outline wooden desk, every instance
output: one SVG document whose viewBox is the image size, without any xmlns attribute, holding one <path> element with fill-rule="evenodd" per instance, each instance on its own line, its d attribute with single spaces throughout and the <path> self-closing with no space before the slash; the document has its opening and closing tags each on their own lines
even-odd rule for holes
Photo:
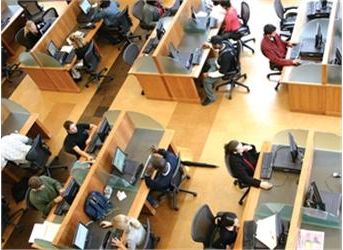
<svg viewBox="0 0 343 250">
<path fill-rule="evenodd" d="M 1 38 L 3 46 L 9 51 L 10 56 L 12 56 L 16 55 L 19 50 L 20 46 L 15 40 L 15 36 L 18 30 L 25 25 L 25 19 L 23 15 L 22 15 L 24 10 L 18 5 L 8 5 L 4 2 L 0 3 L 5 7 L 1 10 L 1 20 L 7 20 L 8 18 L 8 22 L 5 26 L 1 28 Z"/>
<path fill-rule="evenodd" d="M 111 130 L 102 147 L 96 157 L 95 162 L 92 166 L 85 179 L 67 214 L 63 217 L 49 215 L 48 219 L 57 222 L 61 222 L 61 228 L 52 243 L 57 246 L 71 246 L 76 226 L 80 222 L 86 223 L 90 220 L 84 212 L 84 203 L 89 192 L 92 191 L 98 191 L 102 192 L 107 182 L 111 177 L 112 167 L 112 161 L 114 150 L 118 146 L 126 151 L 132 159 L 140 162 L 144 162 L 149 154 L 149 148 L 153 145 L 157 145 L 158 147 L 169 148 L 176 152 L 176 149 L 172 142 L 174 131 L 163 129 L 160 124 L 145 115 L 134 112 L 118 111 L 109 111 L 106 117 L 113 124 Z M 138 217 L 145 202 L 149 191 L 144 181 L 139 180 L 135 187 L 125 188 L 128 198 L 120 202 L 115 198 L 115 189 L 112 198 L 116 207 L 116 211 L 110 215 L 108 219 L 119 213 L 124 213 L 136 218 Z"/>
<path fill-rule="evenodd" d="M 275 186 L 271 190 L 267 191 L 255 188 L 251 188 L 246 201 L 241 221 L 242 226 L 238 233 L 234 249 L 243 249 L 243 225 L 245 220 L 253 220 L 258 218 L 258 211 L 262 205 L 269 202 L 280 203 L 293 207 L 289 218 L 282 218 L 290 221 L 290 225 L 289 232 L 285 249 L 296 249 L 298 235 L 300 228 L 309 228 L 308 223 L 303 221 L 302 210 L 306 193 L 311 179 L 315 179 L 316 172 L 312 170 L 312 166 L 318 165 L 318 156 L 314 158 L 314 154 L 318 149 L 327 150 L 333 150 L 321 144 L 323 140 L 328 140 L 332 137 L 333 141 L 340 141 L 339 136 L 335 136 L 331 134 L 308 131 L 303 131 L 295 130 L 292 131 L 296 138 L 300 138 L 305 147 L 305 154 L 303 160 L 303 165 L 300 176 L 292 174 L 286 174 L 277 172 L 273 172 L 271 181 Z M 270 142 L 265 142 L 262 147 L 260 157 L 255 172 L 254 177 L 259 179 L 261 170 L 263 152 L 270 152 L 272 147 Z M 315 230 L 329 232 L 335 235 L 341 235 L 341 229 L 335 229 L 317 226 Z M 278 181 L 278 176 L 274 177 L 275 174 L 280 175 L 285 175 L 288 181 L 281 185 Z M 331 246 L 331 248 L 340 248 L 335 240 L 325 243 L 325 246 Z M 278 134 L 279 138 L 284 138 L 282 144 L 286 144 L 286 139 L 287 131 L 283 131 Z M 331 172 L 341 167 L 338 161 L 335 167 L 328 168 L 327 171 Z M 325 238 L 327 242 L 332 236 L 326 234 Z M 341 154 L 340 144 L 337 150 Z M 275 185 L 276 180 L 279 185 Z M 312 230 L 315 227 L 311 226 Z M 341 192 L 340 189 L 336 191 Z"/>
<path fill-rule="evenodd" d="M 341 24 L 340 1 L 334 0 L 332 4 L 331 14 L 329 19 L 322 18 L 309 21 L 306 15 L 306 4 L 308 1 L 303 0 L 300 4 L 296 21 L 291 41 L 298 44 L 305 37 L 313 37 L 314 39 L 316 23 L 321 23 L 323 36 L 325 43 L 325 48 L 323 57 L 321 62 L 309 64 L 304 63 L 297 67 L 284 67 L 282 71 L 280 82 L 288 84 L 288 95 L 290 110 L 294 111 L 330 115 L 341 116 L 341 66 L 332 63 L 335 57 L 335 47 L 341 47 Z M 290 51 L 287 56 L 289 59 Z"/>
<path fill-rule="evenodd" d="M 189 52 L 198 47 L 202 47 L 202 44 L 211 37 L 219 32 L 219 28 L 224 17 L 216 15 L 219 20 L 218 28 L 212 29 L 202 33 L 185 33 L 183 26 L 191 16 L 191 7 L 198 9 L 201 5 L 201 1 L 197 0 L 187 0 L 182 2 L 180 7 L 176 14 L 170 22 L 165 29 L 166 31 L 159 44 L 156 48 L 151 56 L 142 56 L 138 57 L 129 73 L 135 76 L 143 89 L 146 97 L 151 99 L 172 100 L 183 102 L 200 103 L 200 97 L 194 80 L 199 78 L 203 66 L 211 50 L 205 48 L 200 64 L 194 66 L 189 70 L 185 69 L 177 62 L 168 57 L 169 51 L 168 47 L 170 42 L 181 51 Z M 155 36 L 154 32 L 151 36 Z"/>
</svg>

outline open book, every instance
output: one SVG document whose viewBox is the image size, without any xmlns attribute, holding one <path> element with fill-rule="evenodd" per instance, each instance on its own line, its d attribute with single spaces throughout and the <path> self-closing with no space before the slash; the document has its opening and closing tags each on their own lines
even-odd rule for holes
<svg viewBox="0 0 343 250">
<path fill-rule="evenodd" d="M 40 239 L 52 242 L 58 231 L 60 227 L 60 224 L 53 223 L 48 221 L 44 221 L 44 223 L 38 223 L 34 224 L 34 226 L 29 239 L 29 243 L 34 243 L 35 238 L 36 239 Z"/>
</svg>

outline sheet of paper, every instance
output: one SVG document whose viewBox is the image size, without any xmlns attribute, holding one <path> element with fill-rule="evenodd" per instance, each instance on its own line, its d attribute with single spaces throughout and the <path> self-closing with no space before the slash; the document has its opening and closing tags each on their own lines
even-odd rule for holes
<svg viewBox="0 0 343 250">
<path fill-rule="evenodd" d="M 64 45 L 66 46 L 62 46 L 61 51 L 62 52 L 70 53 L 72 51 L 73 47 L 74 46 L 70 46 Z"/>
<path fill-rule="evenodd" d="M 258 220 L 256 223 L 257 225 L 256 234 L 256 238 L 270 249 L 274 249 L 277 245 L 276 225 L 276 215 L 273 215 L 266 218 Z"/>
<path fill-rule="evenodd" d="M 297 245 L 297 250 L 323 250 L 324 248 L 324 239 L 325 233 L 321 231 L 313 231 L 309 230 L 301 229 L 299 233 L 299 235 Z"/>
<path fill-rule="evenodd" d="M 31 243 L 33 243 L 35 239 L 41 238 L 39 237 L 44 234 L 45 228 L 44 224 L 40 223 L 35 223 L 37 224 L 34 224 L 30 237 L 28 242 Z"/>
<path fill-rule="evenodd" d="M 29 243 L 34 243 L 35 238 L 36 239 L 40 239 L 52 242 L 58 231 L 60 227 L 60 224 L 53 223 L 48 221 L 44 221 L 44 223 L 38 223 L 34 224 L 34 226 L 29 239 Z"/>
</svg>

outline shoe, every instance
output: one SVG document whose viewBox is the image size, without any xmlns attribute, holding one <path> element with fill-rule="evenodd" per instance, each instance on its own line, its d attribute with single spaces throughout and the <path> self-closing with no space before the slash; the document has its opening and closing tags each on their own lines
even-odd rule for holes
<svg viewBox="0 0 343 250">
<path fill-rule="evenodd" d="M 204 106 L 205 106 L 213 102 L 215 102 L 206 97 L 202 102 L 201 104 Z"/>
</svg>

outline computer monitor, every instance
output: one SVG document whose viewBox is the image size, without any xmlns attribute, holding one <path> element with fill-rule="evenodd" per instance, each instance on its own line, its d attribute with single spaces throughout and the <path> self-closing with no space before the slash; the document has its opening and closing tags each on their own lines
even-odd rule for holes
<svg viewBox="0 0 343 250">
<path fill-rule="evenodd" d="M 315 39 L 315 48 L 317 49 L 321 49 L 323 44 L 323 41 L 321 29 L 321 26 L 318 22 L 317 25 Z"/>
<path fill-rule="evenodd" d="M 87 0 L 81 0 L 79 4 L 80 7 L 83 12 L 83 13 L 87 15 L 91 8 L 92 7 L 89 1 Z"/>
<path fill-rule="evenodd" d="M 65 201 L 70 205 L 71 205 L 73 201 L 76 196 L 80 186 L 79 185 L 73 178 L 68 185 L 65 191 L 64 196 L 63 196 Z"/>
<path fill-rule="evenodd" d="M 102 143 L 103 142 L 104 142 L 111 128 L 106 118 L 104 118 L 101 123 L 98 129 L 98 132 L 97 133 Z"/>
<path fill-rule="evenodd" d="M 179 52 L 175 47 L 173 44 L 173 43 L 170 42 L 168 47 L 169 51 L 169 56 L 174 59 L 180 62 Z"/>
<path fill-rule="evenodd" d="M 298 147 L 295 140 L 294 136 L 289 132 L 288 135 L 290 149 L 291 159 L 292 157 L 292 162 L 295 163 L 299 156 L 299 152 Z"/>
<path fill-rule="evenodd" d="M 55 45 L 53 41 L 51 41 L 48 43 L 47 50 L 48 52 L 52 57 L 56 57 L 57 53 L 59 52 L 59 50 L 56 45 Z"/>
<path fill-rule="evenodd" d="M 85 249 L 88 237 L 89 231 L 89 230 L 87 227 L 87 226 L 80 222 L 77 226 L 73 241 L 72 246 L 78 249 Z"/>
<path fill-rule="evenodd" d="M 191 18 L 194 19 L 192 20 L 196 22 L 197 20 L 196 13 L 193 7 L 191 7 Z"/>
<path fill-rule="evenodd" d="M 326 9 L 327 5 L 327 0 L 321 0 L 321 7 L 322 9 Z"/>
<path fill-rule="evenodd" d="M 165 32 L 165 30 L 163 26 L 163 22 L 160 20 L 157 24 L 156 29 L 156 33 L 158 40 L 162 40 L 161 39 L 163 36 Z"/>
<path fill-rule="evenodd" d="M 337 48 L 336 47 L 335 54 L 335 64 L 340 65 L 342 65 L 341 59 L 342 61 L 341 55 L 341 51 Z"/>
<path fill-rule="evenodd" d="M 116 168 L 120 173 L 122 173 L 124 172 L 124 168 L 125 164 L 126 156 L 125 152 L 118 147 L 117 147 L 114 153 L 112 162 L 112 166 Z"/>
<path fill-rule="evenodd" d="M 306 194 L 304 206 L 306 207 L 310 207 L 316 209 L 318 209 L 323 211 L 327 210 L 325 208 L 325 204 L 322 199 L 316 184 L 313 180 L 310 185 L 308 190 Z"/>
</svg>

